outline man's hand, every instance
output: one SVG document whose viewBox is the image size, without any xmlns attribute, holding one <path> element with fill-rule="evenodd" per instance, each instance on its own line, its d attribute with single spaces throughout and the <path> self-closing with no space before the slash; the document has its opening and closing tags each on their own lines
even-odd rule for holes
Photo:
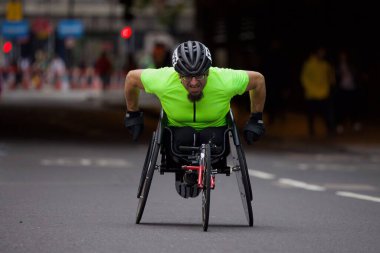
<svg viewBox="0 0 380 253">
<path fill-rule="evenodd" d="M 254 142 L 259 140 L 261 136 L 265 135 L 265 130 L 264 123 L 262 119 L 262 113 L 252 113 L 248 121 L 243 130 L 244 136 L 244 138 L 249 145 L 250 145 Z"/>
<path fill-rule="evenodd" d="M 143 112 L 139 111 L 134 112 L 128 111 L 125 116 L 125 118 L 124 122 L 125 126 L 129 131 L 131 133 L 133 141 L 136 141 L 141 134 L 144 128 Z"/>
</svg>

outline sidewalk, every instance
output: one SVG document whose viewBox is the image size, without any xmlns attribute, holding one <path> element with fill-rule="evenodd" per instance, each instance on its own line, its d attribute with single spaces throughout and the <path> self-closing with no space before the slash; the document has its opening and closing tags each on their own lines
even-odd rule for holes
<svg viewBox="0 0 380 253">
<path fill-rule="evenodd" d="M 20 89 L 16 90 L 4 90 L 0 98 L 0 106 L 3 105 L 51 105 L 74 104 L 80 102 L 92 102 L 93 105 L 97 104 L 102 105 L 106 104 L 109 105 L 125 105 L 124 90 L 120 88 L 121 89 L 112 89 L 104 91 L 100 89 L 79 89 L 57 90 L 53 89 L 33 90 L 24 90 Z M 141 92 L 140 95 L 140 101 L 142 106 L 150 108 L 151 107 L 160 106 L 159 101 L 152 95 Z"/>
</svg>

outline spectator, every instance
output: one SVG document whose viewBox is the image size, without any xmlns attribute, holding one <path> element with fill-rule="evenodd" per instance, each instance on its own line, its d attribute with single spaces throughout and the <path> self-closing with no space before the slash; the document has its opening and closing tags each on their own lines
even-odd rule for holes
<svg viewBox="0 0 380 253">
<path fill-rule="evenodd" d="M 159 41 L 155 42 L 153 47 L 152 50 L 148 56 L 142 57 L 142 59 L 139 65 L 141 65 L 141 68 L 159 68 L 164 67 L 171 66 L 171 53 L 163 42 L 157 42 Z"/>
<path fill-rule="evenodd" d="M 21 83 L 21 78 L 22 76 L 20 68 L 18 63 L 17 60 L 13 59 L 12 59 L 8 67 L 7 76 L 7 86 L 11 89 L 17 89 Z"/>
<path fill-rule="evenodd" d="M 329 136 L 334 133 L 334 126 L 331 99 L 331 88 L 335 82 L 335 78 L 333 66 L 326 59 L 326 48 L 320 45 L 316 50 L 312 51 L 308 58 L 304 63 L 302 67 L 300 79 L 302 85 L 304 89 L 304 97 L 306 102 L 306 106 L 308 122 L 308 131 L 310 136 L 315 136 L 315 119 L 317 115 L 322 116 Z"/>
<path fill-rule="evenodd" d="M 38 89 L 42 89 L 43 85 L 46 83 L 48 64 L 49 66 L 46 54 L 41 50 L 37 50 L 35 54 L 35 59 L 31 67 L 32 72 L 31 75 L 31 84 L 33 88 Z"/>
<path fill-rule="evenodd" d="M 165 44 L 161 42 L 156 42 L 153 49 L 152 55 L 153 63 L 156 69 L 157 68 L 167 67 L 171 66 L 171 55 Z"/>
<path fill-rule="evenodd" d="M 56 54 L 55 54 L 48 67 L 48 77 L 49 83 L 53 85 L 56 89 L 60 89 L 67 90 L 69 85 L 68 83 L 66 65 L 62 58 Z"/>
<path fill-rule="evenodd" d="M 29 58 L 22 58 L 20 62 L 21 79 L 22 87 L 25 89 L 29 89 L 31 78 L 31 66 Z"/>
<path fill-rule="evenodd" d="M 99 74 L 100 80 L 101 78 L 103 90 L 108 89 L 110 85 L 112 70 L 113 72 L 113 67 L 111 62 L 110 59 L 109 59 L 106 51 L 103 51 L 98 59 L 96 60 L 95 65 L 95 71 L 98 76 Z"/>
<path fill-rule="evenodd" d="M 343 133 L 345 123 L 351 124 L 355 131 L 359 131 L 361 128 L 361 122 L 359 118 L 360 114 L 360 104 L 362 104 L 361 95 L 361 91 L 359 85 L 359 75 L 358 70 L 347 51 L 342 49 L 339 53 L 338 57 L 338 61 L 336 67 L 336 77 L 337 83 L 335 97 L 335 102 L 337 125 L 337 133 L 339 134 Z"/>
</svg>

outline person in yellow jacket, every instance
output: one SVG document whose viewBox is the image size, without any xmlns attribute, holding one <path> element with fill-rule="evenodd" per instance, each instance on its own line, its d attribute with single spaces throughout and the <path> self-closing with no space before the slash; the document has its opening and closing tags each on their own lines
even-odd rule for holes
<svg viewBox="0 0 380 253">
<path fill-rule="evenodd" d="M 334 124 L 332 107 L 331 98 L 330 99 L 332 87 L 335 83 L 335 76 L 333 67 L 326 59 L 326 48 L 322 46 L 314 50 L 303 64 L 301 72 L 300 80 L 304 90 L 304 96 L 306 103 L 309 135 L 312 136 L 315 134 L 314 120 L 318 115 L 322 116 L 326 126 L 327 133 L 332 134 L 334 130 Z"/>
</svg>

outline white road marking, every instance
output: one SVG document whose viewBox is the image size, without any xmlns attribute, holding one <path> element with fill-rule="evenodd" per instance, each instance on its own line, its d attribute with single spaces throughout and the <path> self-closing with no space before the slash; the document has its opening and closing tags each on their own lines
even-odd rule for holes
<svg viewBox="0 0 380 253">
<path fill-rule="evenodd" d="M 268 173 L 256 170 L 253 170 L 249 169 L 248 171 L 250 176 L 253 176 L 258 178 L 270 180 L 275 178 L 275 175 Z"/>
<path fill-rule="evenodd" d="M 293 187 L 300 188 L 307 190 L 316 191 L 325 191 L 326 189 L 324 187 L 316 185 L 310 184 L 304 182 L 291 179 L 286 178 L 282 178 L 277 181 L 281 184 L 288 185 Z"/>
<path fill-rule="evenodd" d="M 333 185 L 326 185 L 326 187 L 310 184 L 304 182 L 291 179 L 287 178 L 280 178 L 278 181 L 280 184 L 312 191 L 325 191 L 327 186 L 327 188 L 334 188 Z M 371 201 L 380 203 L 380 198 L 366 195 L 349 192 L 343 191 L 337 191 L 335 194 L 338 196 L 348 197 L 363 200 Z M 267 173 L 262 171 L 252 170 L 247 170 L 249 171 L 249 175 L 252 176 L 263 179 L 270 180 L 274 179 L 276 176 L 273 174 Z M 365 188 L 363 185 L 357 186 L 359 185 L 339 185 L 339 187 L 345 186 L 346 187 L 356 187 L 362 189 L 370 189 L 372 190 L 377 188 L 367 186 L 367 184 Z"/>
<path fill-rule="evenodd" d="M 131 163 L 123 159 L 105 158 L 89 159 L 91 158 L 57 158 L 55 159 L 43 159 L 41 160 L 41 164 L 45 166 L 86 166 L 84 167 L 90 166 L 111 167 L 131 167 Z"/>
<path fill-rule="evenodd" d="M 330 164 L 322 163 L 315 163 L 311 164 L 305 163 L 301 163 L 297 164 L 297 169 L 304 171 L 310 170 L 323 171 L 337 171 L 350 172 L 354 172 L 357 170 L 357 166 L 353 165 L 345 164 L 340 164 L 328 163 Z"/>
<path fill-rule="evenodd" d="M 350 190 L 353 191 L 373 191 L 377 190 L 377 187 L 371 186 L 373 185 L 361 184 L 347 184 L 333 183 L 323 184 L 324 187 L 331 190 L 350 191 Z"/>
<path fill-rule="evenodd" d="M 365 195 L 349 192 L 342 191 L 338 191 L 337 193 L 336 191 L 336 195 L 340 196 L 353 198 L 363 200 L 371 201 L 375 202 L 379 202 L 380 204 L 380 198 L 378 197 L 376 197 Z"/>
</svg>

